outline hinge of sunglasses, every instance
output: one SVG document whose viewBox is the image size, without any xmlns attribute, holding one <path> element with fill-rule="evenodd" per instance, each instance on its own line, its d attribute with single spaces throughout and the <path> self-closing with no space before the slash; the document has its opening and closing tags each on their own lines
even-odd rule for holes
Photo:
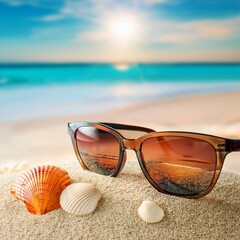
<svg viewBox="0 0 240 240">
<path fill-rule="evenodd" d="M 228 148 L 228 143 L 221 143 L 223 144 L 218 144 L 218 148 L 216 148 L 216 151 L 219 152 L 224 152 L 228 151 L 229 147 Z"/>
<path fill-rule="evenodd" d="M 72 137 L 74 133 L 74 132 L 68 125 L 68 133 L 70 137 Z"/>
</svg>

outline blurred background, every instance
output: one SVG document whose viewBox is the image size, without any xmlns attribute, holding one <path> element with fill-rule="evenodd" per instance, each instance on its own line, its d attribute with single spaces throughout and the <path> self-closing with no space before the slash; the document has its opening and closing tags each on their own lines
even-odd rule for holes
<svg viewBox="0 0 240 240">
<path fill-rule="evenodd" d="M 67 132 L 67 122 L 87 120 L 94 121 L 109 121 L 140 125 L 160 130 L 179 130 L 200 132 L 234 138 L 240 138 L 240 2 L 232 0 L 204 0 L 200 1 L 180 0 L 135 0 L 121 1 L 103 0 L 0 0 L 0 152 L 0 166 L 25 162 L 30 165 L 64 161 L 76 161 Z M 225 169 L 240 172 L 240 161 L 230 160 L 225 163 Z M 230 159 L 239 158 L 236 153 L 232 153 Z"/>
</svg>

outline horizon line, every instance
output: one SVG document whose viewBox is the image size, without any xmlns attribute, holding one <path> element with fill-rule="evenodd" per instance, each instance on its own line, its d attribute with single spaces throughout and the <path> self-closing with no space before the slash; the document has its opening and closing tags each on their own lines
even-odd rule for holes
<svg viewBox="0 0 240 240">
<path fill-rule="evenodd" d="M 121 61 L 117 62 L 112 61 L 114 62 L 90 61 L 68 61 L 64 62 L 56 61 L 53 62 L 49 61 L 37 61 L 27 62 L 29 61 L 23 62 L 17 62 L 19 61 L 13 62 L 6 62 L 0 61 L 0 66 L 8 66 L 19 65 L 17 66 L 24 65 L 29 65 L 27 66 L 34 65 L 90 65 L 94 64 L 101 65 L 136 65 L 140 64 L 145 65 L 150 64 L 155 65 L 153 64 L 160 65 L 186 65 L 201 65 L 199 64 L 206 65 L 239 65 L 240 61 L 150 61 L 146 62 L 142 61 L 136 62 L 125 62 Z"/>
</svg>

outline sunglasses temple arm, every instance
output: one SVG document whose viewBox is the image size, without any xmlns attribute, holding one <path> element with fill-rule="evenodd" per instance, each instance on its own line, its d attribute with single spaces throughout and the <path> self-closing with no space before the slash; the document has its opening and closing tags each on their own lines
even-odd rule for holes
<svg viewBox="0 0 240 240">
<path fill-rule="evenodd" d="M 235 152 L 240 151 L 240 140 L 229 140 L 230 152 Z"/>
</svg>

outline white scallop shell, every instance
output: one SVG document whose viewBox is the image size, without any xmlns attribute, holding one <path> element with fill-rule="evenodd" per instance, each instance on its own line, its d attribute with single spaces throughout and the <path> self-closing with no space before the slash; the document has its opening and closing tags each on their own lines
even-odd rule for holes
<svg viewBox="0 0 240 240">
<path fill-rule="evenodd" d="M 145 221 L 149 223 L 154 223 L 158 222 L 162 220 L 164 216 L 164 212 L 158 205 L 153 202 L 149 201 L 143 201 L 139 208 L 138 209 L 138 215 Z"/>
<path fill-rule="evenodd" d="M 101 199 L 102 195 L 102 194 L 99 189 L 92 185 L 93 184 L 85 183 L 73 183 L 63 190 L 60 197 L 60 204 L 63 209 L 64 210 L 69 213 L 77 215 L 83 215 L 92 213 L 96 208 L 99 200 Z"/>
</svg>

